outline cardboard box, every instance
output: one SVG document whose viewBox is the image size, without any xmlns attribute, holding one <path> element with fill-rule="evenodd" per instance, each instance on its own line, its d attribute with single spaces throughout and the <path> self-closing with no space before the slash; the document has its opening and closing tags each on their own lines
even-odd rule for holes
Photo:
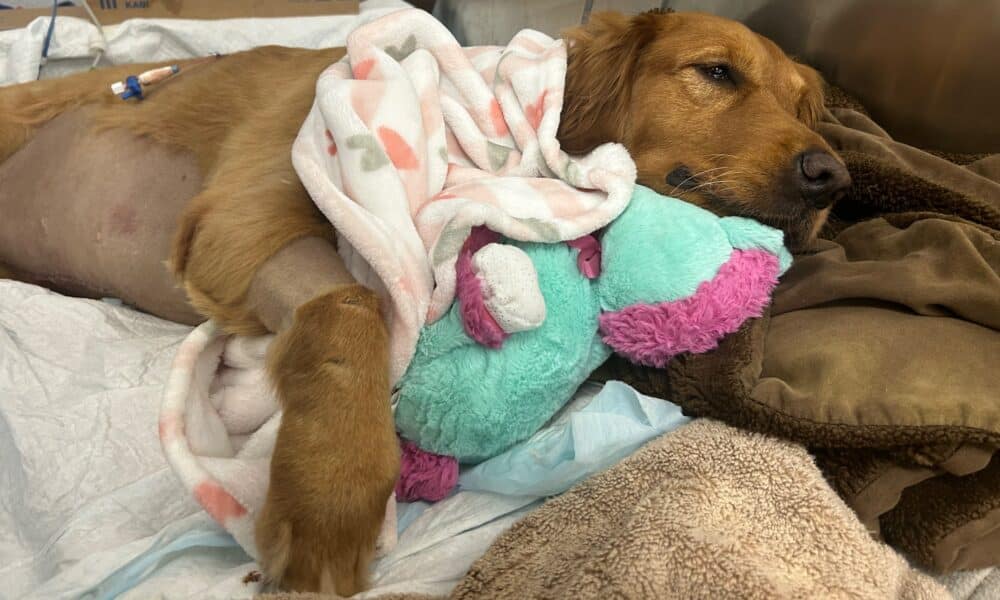
<svg viewBox="0 0 1000 600">
<path fill-rule="evenodd" d="M 132 18 L 171 18 L 194 19 L 260 18 L 349 14 L 357 14 L 359 10 L 359 0 L 77 0 L 77 3 L 87 1 L 102 25 L 113 25 Z M 32 8 L 0 9 L 0 30 L 24 27 L 38 17 L 51 15 L 51 8 L 40 9 Z M 89 19 L 85 9 L 80 6 L 59 7 L 58 15 Z"/>
</svg>

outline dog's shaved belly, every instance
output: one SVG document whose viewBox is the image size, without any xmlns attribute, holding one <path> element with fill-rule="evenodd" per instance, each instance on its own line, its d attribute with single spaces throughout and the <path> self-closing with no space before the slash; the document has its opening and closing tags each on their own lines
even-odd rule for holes
<svg viewBox="0 0 1000 600">
<path fill-rule="evenodd" d="M 97 133 L 92 130 L 89 109 L 79 109 L 63 114 L 42 127 L 29 143 L 0 165 L 0 261 L 22 279 L 74 295 L 117 298 L 146 311 L 168 319 L 193 324 L 203 320 L 193 310 L 165 265 L 178 219 L 186 203 L 202 189 L 202 177 L 195 158 L 119 129 Z"/>
</svg>

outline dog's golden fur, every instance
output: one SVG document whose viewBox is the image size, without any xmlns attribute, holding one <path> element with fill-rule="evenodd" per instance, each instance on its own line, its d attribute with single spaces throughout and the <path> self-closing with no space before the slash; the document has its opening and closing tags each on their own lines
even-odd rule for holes
<svg viewBox="0 0 1000 600">
<path fill-rule="evenodd" d="M 108 83 L 153 65 L 118 67 L 59 79 L 0 89 L 0 164 L 20 149 L 49 119 L 82 105 L 95 106 L 94 129 L 124 129 L 196 155 L 205 183 L 180 216 L 169 263 L 195 309 L 232 333 L 280 332 L 268 362 L 284 411 L 266 504 L 256 528 L 265 571 L 286 587 L 299 590 L 333 590 L 346 595 L 362 588 L 386 503 L 398 471 L 398 450 L 388 405 L 387 340 L 376 297 L 339 271 L 299 294 L 267 311 L 255 290 L 269 287 L 255 280 L 269 260 L 302 239 L 331 246 L 333 233 L 297 178 L 290 159 L 290 147 L 312 103 L 316 78 L 321 70 L 342 56 L 343 50 L 301 50 L 267 47 L 214 60 L 182 64 L 182 75 L 154 88 L 145 102 L 124 103 L 107 93 Z M 581 152 L 608 141 L 624 142 L 637 161 L 641 183 L 723 212 L 756 216 L 784 228 L 794 239 L 806 240 L 826 213 L 802 206 L 781 186 L 798 152 L 827 145 L 812 130 L 822 103 L 820 79 L 812 70 L 792 62 L 771 43 L 734 22 L 699 14 L 646 14 L 633 17 L 604 13 L 568 35 L 572 43 L 560 140 L 569 151 Z M 738 73 L 741 80 L 720 85 L 704 77 L 704 66 L 724 63 Z M 682 166 L 700 174 L 699 187 L 668 185 L 667 175 Z M 2 256 L 0 260 L 16 267 L 16 257 Z"/>
</svg>

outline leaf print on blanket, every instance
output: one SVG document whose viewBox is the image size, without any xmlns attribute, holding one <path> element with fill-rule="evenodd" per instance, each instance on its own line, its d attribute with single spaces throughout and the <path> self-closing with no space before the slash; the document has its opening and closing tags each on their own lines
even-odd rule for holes
<svg viewBox="0 0 1000 600">
<path fill-rule="evenodd" d="M 534 104 L 530 104 L 526 106 L 524 111 L 527 119 L 532 128 L 537 131 L 540 125 L 544 112 L 544 104 L 547 93 L 547 90 L 543 91 Z"/>
<path fill-rule="evenodd" d="M 533 232 L 537 240 L 545 242 L 556 242 L 561 240 L 561 233 L 558 227 L 554 223 L 536 218 L 521 218 L 518 222 L 525 226 Z"/>
<path fill-rule="evenodd" d="M 416 169 L 419 164 L 418 159 L 408 143 L 394 130 L 384 126 L 378 128 L 378 135 L 386 152 L 394 166 L 398 169 Z"/>
<path fill-rule="evenodd" d="M 332 134 L 329 130 L 325 130 L 325 134 L 328 144 L 327 153 L 331 156 L 336 156 L 337 152 L 337 147 L 334 138 Z"/>
<path fill-rule="evenodd" d="M 566 163 L 566 167 L 563 175 L 563 179 L 572 185 L 579 187 L 585 187 L 587 183 L 584 180 L 580 169 L 574 161 L 571 160 Z"/>
<path fill-rule="evenodd" d="M 219 523 L 224 525 L 228 519 L 241 517 L 247 513 L 247 509 L 219 484 L 214 481 L 208 480 L 197 485 L 193 492 L 200 505 Z"/>
<path fill-rule="evenodd" d="M 509 130 L 502 108 L 499 104 L 498 100 L 494 98 L 490 104 L 489 111 L 489 115 L 497 135 L 501 137 L 505 137 L 509 134 Z"/>
<path fill-rule="evenodd" d="M 415 51 L 417 42 L 414 34 L 410 34 L 400 46 L 386 46 L 385 51 L 388 55 L 398 62 L 400 62 Z"/>
<path fill-rule="evenodd" d="M 364 151 L 362 156 L 361 165 L 363 171 L 370 172 L 378 169 L 388 164 L 389 160 L 385 154 L 379 146 L 375 137 L 369 134 L 356 134 L 347 138 L 347 146 L 352 149 L 359 149 Z"/>
<path fill-rule="evenodd" d="M 500 170 L 506 163 L 512 149 L 506 146 L 487 141 L 488 147 L 488 154 L 491 168 L 494 172 Z"/>
<path fill-rule="evenodd" d="M 360 62 L 360 63 L 353 68 L 353 74 L 356 79 L 363 80 L 367 79 L 375 64 L 375 60 L 370 58 Z"/>
</svg>

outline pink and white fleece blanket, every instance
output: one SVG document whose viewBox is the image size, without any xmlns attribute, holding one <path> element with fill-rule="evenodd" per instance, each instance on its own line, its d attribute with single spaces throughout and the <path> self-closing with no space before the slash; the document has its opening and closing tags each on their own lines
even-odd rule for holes
<svg viewBox="0 0 1000 600">
<path fill-rule="evenodd" d="M 392 382 L 402 377 L 414 352 L 421 327 L 446 314 L 456 292 L 456 260 L 473 227 L 484 225 L 498 234 L 521 241 L 552 242 L 575 240 L 608 224 L 626 208 L 634 186 L 636 167 L 623 145 L 607 144 L 582 157 L 571 157 L 561 150 L 556 137 L 562 110 L 567 59 L 566 44 L 535 31 L 523 30 L 505 47 L 462 48 L 447 29 L 426 12 L 414 9 L 395 12 L 355 30 L 348 38 L 346 58 L 328 68 L 318 79 L 315 102 L 293 146 L 293 166 L 318 207 L 337 230 L 340 252 L 355 278 L 383 295 L 390 330 Z"/>
<path fill-rule="evenodd" d="M 338 248 L 354 277 L 382 294 L 390 329 L 392 382 L 402 377 L 414 352 L 421 327 L 447 313 L 456 291 L 456 260 L 473 228 L 481 225 L 512 239 L 542 242 L 572 241 L 607 225 L 625 209 L 634 189 L 635 167 L 625 148 L 610 143 L 581 158 L 562 153 L 556 138 L 563 101 L 566 60 L 565 44 L 535 31 L 522 31 L 505 47 L 461 48 L 452 35 L 426 12 L 404 9 L 356 29 L 347 40 L 347 57 L 326 69 L 317 82 L 315 103 L 293 146 L 293 163 L 302 181 L 339 236 Z M 159 435 L 170 465 L 201 505 L 254 557 L 253 523 L 266 497 L 270 460 L 280 422 L 280 411 L 264 369 L 264 357 L 271 338 L 227 337 L 208 322 L 194 330 L 179 349 L 163 397 Z M 391 498 L 379 550 L 386 551 L 396 543 L 395 502 Z"/>
</svg>

